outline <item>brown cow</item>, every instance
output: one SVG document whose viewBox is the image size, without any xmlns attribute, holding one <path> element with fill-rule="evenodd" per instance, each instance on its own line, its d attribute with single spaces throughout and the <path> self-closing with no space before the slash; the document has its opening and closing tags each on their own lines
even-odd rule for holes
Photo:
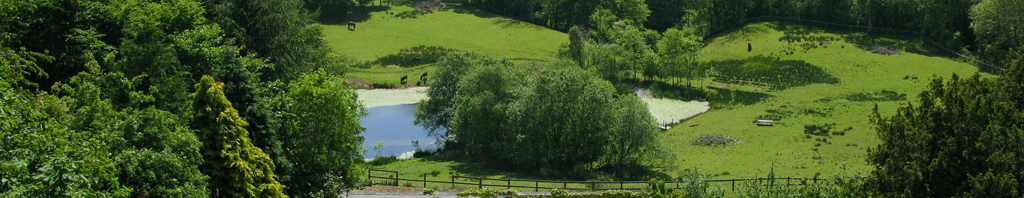
<svg viewBox="0 0 1024 198">
<path fill-rule="evenodd" d="M 356 27 L 356 22 L 352 21 L 349 21 L 348 26 L 349 29 L 354 31 Z"/>
</svg>

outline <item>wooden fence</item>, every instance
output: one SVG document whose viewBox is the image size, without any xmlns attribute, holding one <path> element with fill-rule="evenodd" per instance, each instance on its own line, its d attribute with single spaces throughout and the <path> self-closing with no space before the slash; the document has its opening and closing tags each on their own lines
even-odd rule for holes
<svg viewBox="0 0 1024 198">
<path fill-rule="evenodd" d="M 460 176 L 454 175 L 448 180 L 429 180 L 427 174 L 422 175 L 422 178 L 401 178 L 398 171 L 377 169 L 369 169 L 368 173 L 368 177 L 372 184 L 378 184 L 398 186 L 400 182 L 404 181 L 406 186 L 417 187 L 417 186 L 426 188 L 430 184 L 446 184 L 454 188 L 458 185 L 465 187 L 473 187 L 480 188 L 489 187 L 531 189 L 535 191 L 559 189 L 578 191 L 630 190 L 642 190 L 649 181 L 565 181 L 522 179 L 500 179 L 481 177 Z M 729 183 L 734 192 L 737 182 L 775 180 L 775 185 L 803 185 L 809 183 L 817 183 L 820 181 L 832 181 L 832 179 L 785 177 L 778 177 L 774 178 L 749 178 L 706 180 L 710 183 Z M 666 181 L 666 186 L 674 186 L 673 188 L 679 189 L 684 182 L 674 181 Z"/>
</svg>

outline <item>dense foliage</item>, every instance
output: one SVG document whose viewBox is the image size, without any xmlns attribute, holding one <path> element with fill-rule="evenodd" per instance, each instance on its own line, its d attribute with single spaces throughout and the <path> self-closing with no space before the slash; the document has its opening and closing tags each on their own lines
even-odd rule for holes
<svg viewBox="0 0 1024 198">
<path fill-rule="evenodd" d="M 356 138 L 360 107 L 349 87 L 326 83 L 316 84 L 339 94 L 329 101 L 306 99 L 287 100 L 290 107 L 347 109 L 349 113 L 337 113 L 315 118 L 330 120 L 333 125 L 319 125 L 314 129 L 301 125 L 287 125 L 282 115 L 302 114 L 301 109 L 288 109 L 280 99 L 292 89 L 309 90 L 309 86 L 284 86 L 304 73 L 327 67 L 334 75 L 343 71 L 328 67 L 336 61 L 323 46 L 320 33 L 298 0 L 228 2 L 184 0 L 156 1 L 126 0 L 13 0 L 0 3 L 0 87 L 3 94 L 0 109 L 0 161 L 3 197 L 96 197 L 105 196 L 162 197 L 199 197 L 215 195 L 282 196 L 284 192 L 300 196 L 331 195 L 353 185 L 352 176 L 361 157 L 351 145 L 361 145 L 361 139 Z M 310 182 L 296 179 L 275 183 L 275 175 L 283 178 L 304 178 L 308 175 L 323 176 L 322 185 L 306 187 L 288 181 Z M 216 78 L 217 91 L 200 93 L 198 98 L 190 96 L 203 75 L 209 75 L 204 88 L 211 88 Z M 209 134 L 230 134 L 218 140 L 233 145 L 232 149 L 216 149 Z M 304 163 L 304 171 L 284 171 L 289 158 Z M 331 131 L 316 138 L 300 139 L 303 131 Z M 317 146 L 319 151 L 282 155 L 285 149 L 300 150 Z M 308 163 L 302 159 L 323 159 L 332 154 L 331 163 Z M 233 153 L 251 158 L 218 158 L 214 155 Z M 204 104 L 215 108 L 194 109 L 190 104 Z M 348 153 L 339 157 L 330 152 Z M 312 125 L 317 120 L 301 120 Z M 289 133 L 285 139 L 277 133 Z"/>
<path fill-rule="evenodd" d="M 289 85 L 289 90 L 283 97 L 285 117 L 281 137 L 284 143 L 281 147 L 290 152 L 282 153 L 284 161 L 277 163 L 286 166 L 277 169 L 290 176 L 281 180 L 287 185 L 289 194 L 296 195 L 305 194 L 329 196 L 330 192 L 339 192 L 347 187 L 351 188 L 364 173 L 356 165 L 362 158 L 362 147 L 363 137 L 358 135 L 364 130 L 360 125 L 359 117 L 366 115 L 366 111 L 357 103 L 355 91 L 345 85 L 343 79 L 338 76 L 328 74 L 321 69 L 303 75 Z"/>
<path fill-rule="evenodd" d="M 578 174 L 608 166 L 613 173 L 627 175 L 636 170 L 644 170 L 670 159 L 660 145 L 653 118 L 647 110 L 646 104 L 633 95 L 617 95 L 609 82 L 596 77 L 581 69 L 571 62 L 558 62 L 550 64 L 515 65 L 508 61 L 490 58 L 476 58 L 460 55 L 451 55 L 441 59 L 438 71 L 458 71 L 454 75 L 436 76 L 432 79 L 428 94 L 455 93 L 449 97 L 432 97 L 422 102 L 417 111 L 417 121 L 423 125 L 436 126 L 447 132 L 447 148 L 457 148 L 468 157 L 509 170 L 547 174 Z"/>
<path fill-rule="evenodd" d="M 237 112 L 223 94 L 223 84 L 215 81 L 209 76 L 203 76 L 199 84 L 195 84 L 196 92 L 190 95 L 189 109 L 187 116 L 201 143 L 201 149 L 204 162 L 199 169 L 210 176 L 210 187 L 214 196 L 226 195 L 232 197 L 287 197 L 283 194 L 284 186 L 277 182 L 273 171 L 275 167 L 269 156 L 259 148 L 253 146 L 244 127 L 249 124 L 238 116 Z"/>
<path fill-rule="evenodd" d="M 474 0 L 470 2 L 479 7 L 512 17 L 521 19 L 562 31 L 568 31 L 574 26 L 582 26 L 589 29 L 601 29 L 602 20 L 594 16 L 613 15 L 622 20 L 622 24 L 660 31 L 676 28 L 684 29 L 700 37 L 710 37 L 727 30 L 735 25 L 760 16 L 776 16 L 868 27 L 860 31 L 877 32 L 881 29 L 893 29 L 919 33 L 933 40 L 943 47 L 962 52 L 974 52 L 986 61 L 998 63 L 1010 50 L 1024 45 L 1020 32 L 1024 19 L 1021 1 L 1013 0 L 806 0 L 802 1 L 788 0 L 697 0 L 691 1 L 669 0 L 650 0 L 639 2 L 628 0 L 559 0 L 551 1 L 529 0 Z"/>
<path fill-rule="evenodd" d="M 1024 54 L 1019 54 L 1006 65 L 1010 68 L 1001 78 L 985 79 L 978 76 L 962 79 L 955 75 L 946 83 L 941 79 L 934 79 L 929 89 L 920 94 L 920 104 L 900 108 L 896 114 L 890 117 L 882 117 L 876 112 L 874 118 L 879 138 L 884 142 L 869 152 L 868 161 L 878 169 L 871 174 L 868 186 L 880 196 L 889 197 L 1020 197 L 1024 188 L 1024 169 L 1024 158 L 1019 155 L 1024 152 L 1024 95 Z"/>
</svg>

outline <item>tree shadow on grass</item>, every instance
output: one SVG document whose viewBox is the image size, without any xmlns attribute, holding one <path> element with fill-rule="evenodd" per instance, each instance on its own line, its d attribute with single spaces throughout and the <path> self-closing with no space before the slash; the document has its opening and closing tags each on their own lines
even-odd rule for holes
<svg viewBox="0 0 1024 198">
<path fill-rule="evenodd" d="M 756 26 L 752 25 L 753 23 L 748 24 L 739 26 L 735 28 L 724 31 L 705 38 L 712 38 L 715 40 L 721 39 L 724 42 L 728 43 L 743 39 L 746 40 L 753 40 L 756 36 L 756 35 L 765 33 L 769 31 L 769 27 L 760 26 Z"/>
<path fill-rule="evenodd" d="M 456 13 L 463 14 L 472 14 L 477 17 L 484 18 L 504 17 L 501 15 L 497 14 L 480 9 L 477 8 L 470 5 L 456 4 L 448 4 L 448 9 L 449 9 Z"/>
<path fill-rule="evenodd" d="M 710 63 L 717 72 L 713 75 L 716 81 L 725 83 L 762 86 L 777 90 L 783 90 L 792 87 L 818 83 L 831 84 L 838 84 L 840 80 L 819 67 L 803 61 L 795 60 L 782 60 L 775 58 L 760 55 L 740 60 L 714 61 Z"/>
<path fill-rule="evenodd" d="M 737 106 L 750 105 L 763 101 L 771 96 L 770 94 L 737 90 L 708 86 L 703 89 L 695 86 L 675 85 L 658 81 L 642 81 L 640 84 L 650 89 L 654 97 L 663 98 L 668 98 L 687 101 L 692 100 L 707 100 L 713 108 L 725 108 Z"/>
<path fill-rule="evenodd" d="M 327 14 L 321 13 L 320 17 L 316 21 L 322 24 L 329 25 L 347 25 L 349 21 L 358 22 L 365 22 L 371 18 L 371 13 L 377 12 L 381 12 L 389 10 L 391 8 L 388 6 L 357 6 L 352 8 L 352 12 L 344 14 Z"/>
<path fill-rule="evenodd" d="M 947 54 L 939 53 L 938 50 L 929 49 L 925 43 L 920 38 L 908 36 L 902 36 L 894 34 L 883 36 L 862 32 L 852 33 L 842 34 L 842 38 L 847 42 L 854 44 L 857 47 L 861 49 L 867 50 L 872 47 L 878 46 L 885 47 L 892 47 L 899 50 L 927 56 L 944 57 L 950 56 Z"/>
</svg>

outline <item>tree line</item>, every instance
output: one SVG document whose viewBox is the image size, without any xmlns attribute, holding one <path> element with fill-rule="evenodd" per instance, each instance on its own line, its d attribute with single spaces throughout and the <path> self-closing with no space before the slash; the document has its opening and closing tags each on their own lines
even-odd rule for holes
<svg viewBox="0 0 1024 198">
<path fill-rule="evenodd" d="M 359 175 L 362 151 L 358 116 L 365 114 L 353 91 L 342 79 L 341 59 L 324 46 L 321 31 L 301 1 L 293 0 L 180 0 L 158 1 L 122 0 L 14 0 L 0 2 L 0 105 L 0 157 L 1 197 L 88 197 L 111 196 L 153 197 L 298 197 L 331 196 L 354 185 Z"/>
<path fill-rule="evenodd" d="M 578 25 L 591 29 L 597 28 L 592 16 L 606 9 L 628 24 L 640 28 L 664 31 L 671 28 L 688 29 L 703 37 L 711 36 L 743 20 L 763 16 L 780 16 L 829 22 L 918 32 L 935 40 L 945 47 L 977 56 L 984 60 L 998 64 L 1008 55 L 1010 50 L 1024 46 L 1024 37 L 1020 31 L 1024 26 L 1024 18 L 1019 13 L 1024 12 L 1024 3 L 1017 0 L 806 0 L 802 1 L 784 0 L 651 0 L 644 1 L 624 0 L 471 0 L 470 3 L 486 9 L 566 32 Z"/>
</svg>

